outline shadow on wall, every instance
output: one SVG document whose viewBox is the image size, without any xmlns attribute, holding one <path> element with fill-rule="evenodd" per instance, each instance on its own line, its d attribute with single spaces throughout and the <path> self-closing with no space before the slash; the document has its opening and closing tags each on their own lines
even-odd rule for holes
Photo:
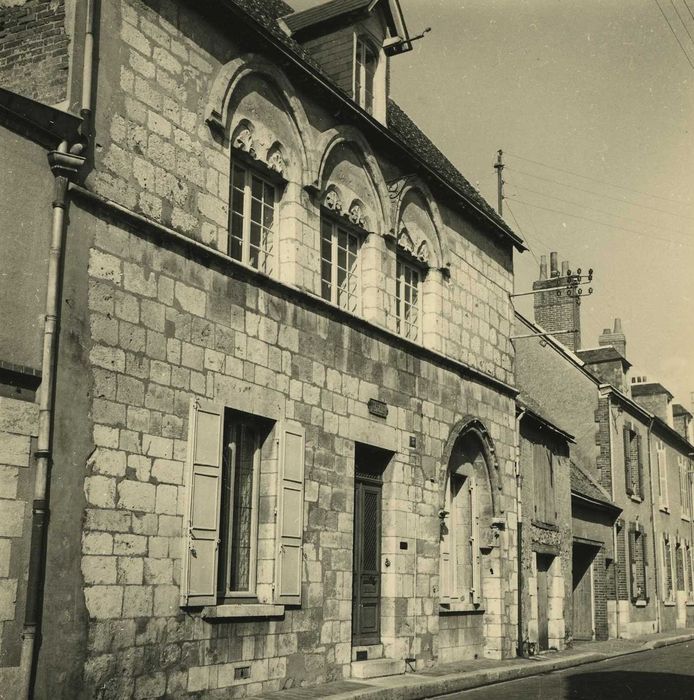
<svg viewBox="0 0 694 700">
<path fill-rule="evenodd" d="M 678 674 L 624 671 L 589 673 L 573 675 L 566 679 L 566 689 L 563 696 L 564 700 L 595 700 L 604 698 L 611 700 L 685 700 L 694 696 L 694 676 Z"/>
</svg>

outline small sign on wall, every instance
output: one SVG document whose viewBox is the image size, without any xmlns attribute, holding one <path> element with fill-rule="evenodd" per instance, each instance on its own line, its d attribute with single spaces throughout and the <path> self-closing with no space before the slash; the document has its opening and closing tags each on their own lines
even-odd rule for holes
<svg viewBox="0 0 694 700">
<path fill-rule="evenodd" d="M 373 398 L 369 400 L 367 405 L 369 413 L 375 416 L 382 418 L 386 418 L 388 415 L 388 405 L 384 402 Z"/>
</svg>

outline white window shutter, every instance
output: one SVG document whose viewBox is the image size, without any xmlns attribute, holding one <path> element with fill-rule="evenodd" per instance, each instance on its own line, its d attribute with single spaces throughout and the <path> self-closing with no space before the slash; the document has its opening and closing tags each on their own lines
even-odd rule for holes
<svg viewBox="0 0 694 700">
<path fill-rule="evenodd" d="M 473 604 L 478 605 L 481 601 L 481 567 L 479 543 L 479 510 L 474 477 L 469 477 L 469 481 L 471 512 L 471 532 L 472 572 L 472 582 L 471 599 Z"/>
<path fill-rule="evenodd" d="M 661 506 L 667 507 L 669 502 L 668 496 L 667 475 L 667 469 L 666 454 L 664 449 L 657 449 L 657 456 L 659 476 L 659 485 L 661 497 L 660 502 Z"/>
<path fill-rule="evenodd" d="M 305 431 L 301 426 L 288 422 L 280 425 L 277 512 L 277 544 L 275 574 L 275 601 L 280 604 L 291 605 L 301 605 L 303 535 L 305 439 Z"/>
<path fill-rule="evenodd" d="M 188 495 L 186 546 L 183 553 L 183 572 L 181 584 L 181 605 L 186 606 L 212 605 L 216 603 L 220 508 L 222 472 L 223 407 L 207 401 L 196 399 L 191 404 L 189 427 L 188 458 L 186 483 Z"/>
</svg>

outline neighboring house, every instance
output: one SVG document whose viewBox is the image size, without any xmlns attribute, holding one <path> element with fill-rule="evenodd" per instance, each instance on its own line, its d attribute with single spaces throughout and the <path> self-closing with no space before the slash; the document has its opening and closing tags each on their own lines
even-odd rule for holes
<svg viewBox="0 0 694 700">
<path fill-rule="evenodd" d="M 66 2 L 28 2 L 0 12 L 8 22 L 41 5 L 33 31 L 65 33 L 69 41 L 59 43 L 62 90 L 25 89 L 31 100 L 0 92 L 0 143 L 13 154 L 3 176 L 0 230 L 10 241 L 1 262 L 3 394 L 0 404 L 1 453 L 10 486 L 0 494 L 1 687 L 19 689 L 31 678 L 38 697 L 178 697 L 211 691 L 237 697 L 334 680 L 475 657 L 503 658 L 515 654 L 518 616 L 515 457 L 512 325 L 513 252 L 523 244 L 452 165 L 388 96 L 390 60 L 411 47 L 398 2 L 334 2 L 299 14 L 281 0 L 225 0 L 214 3 L 86 2 L 65 14 Z M 40 103 L 64 101 L 82 120 Z M 38 421 L 35 393 L 42 372 L 42 421 Z"/>
<path fill-rule="evenodd" d="M 600 434 L 600 408 L 599 381 L 584 367 L 584 363 L 572 352 L 552 336 L 540 335 L 546 330 L 517 313 L 516 318 L 516 357 L 516 380 L 523 396 L 531 396 L 549 420 L 574 436 L 575 444 L 571 446 L 572 472 L 571 506 L 572 610 L 568 640 L 608 639 L 608 606 L 607 573 L 615 557 L 613 525 L 620 512 L 608 490 L 603 489 L 598 497 L 591 491 L 586 495 L 573 490 L 574 472 L 580 466 L 593 484 L 601 484 L 600 456 L 609 463 L 609 455 L 602 454 L 602 442 L 597 439 Z"/>
<path fill-rule="evenodd" d="M 517 327 L 519 335 L 557 333 L 516 339 L 516 380 L 521 392 L 532 393 L 547 416 L 574 434 L 577 443 L 572 453 L 577 464 L 604 492 L 598 502 L 612 501 L 600 520 L 605 527 L 613 520 L 612 545 L 606 545 L 607 531 L 597 529 L 592 546 L 593 556 L 586 549 L 585 560 L 592 561 L 593 595 L 593 630 L 574 628 L 574 638 L 617 636 L 624 637 L 683 626 L 691 616 L 690 554 L 691 538 L 691 459 L 694 449 L 688 439 L 675 430 L 671 395 L 659 385 L 631 384 L 629 376 L 630 364 L 626 358 L 626 340 L 619 319 L 601 334 L 598 347 L 581 349 L 580 308 L 575 299 L 569 304 L 564 292 L 550 290 L 566 285 L 569 266 L 564 262 L 561 273 L 554 253 L 549 274 L 543 258 L 535 308 L 536 325 L 517 314 Z M 582 597 L 576 571 L 581 567 L 574 558 L 574 621 L 592 619 L 588 616 L 576 615 L 578 602 Z M 574 541 L 580 529 L 576 519 L 578 502 L 574 496 Z M 663 506 L 663 498 L 677 503 L 675 515 Z M 562 343 L 568 335 L 573 351 Z M 598 562 L 601 551 L 606 561 Z"/>
<path fill-rule="evenodd" d="M 631 385 L 631 392 L 634 400 L 648 409 L 652 415 L 650 427 L 650 459 L 652 467 L 655 514 L 653 531 L 655 554 L 658 565 L 658 579 L 660 628 L 666 630 L 684 627 L 691 624 L 694 619 L 694 599 L 692 549 L 693 536 L 692 521 L 692 495 L 691 480 L 693 465 L 694 448 L 687 437 L 674 428 L 673 395 L 658 382 L 649 382 L 643 377 L 636 377 Z"/>
<path fill-rule="evenodd" d="M 574 442 L 572 437 L 543 417 L 538 406 L 526 395 L 518 403 L 521 522 L 518 526 L 521 533 L 521 630 L 520 651 L 525 655 L 551 649 L 563 649 L 572 635 L 572 549 L 570 444 Z"/>
</svg>

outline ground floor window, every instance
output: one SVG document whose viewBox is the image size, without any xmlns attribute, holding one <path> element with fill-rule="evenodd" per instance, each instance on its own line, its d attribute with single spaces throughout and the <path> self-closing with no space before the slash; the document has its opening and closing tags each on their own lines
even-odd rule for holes
<svg viewBox="0 0 694 700">
<path fill-rule="evenodd" d="M 648 597 L 647 586 L 647 559 L 646 534 L 638 525 L 634 524 L 629 531 L 629 546 L 630 580 L 631 596 L 632 602 L 643 601 L 647 601 Z"/>
<path fill-rule="evenodd" d="M 197 606 L 247 602 L 297 604 L 301 603 L 304 490 L 304 430 L 292 421 L 277 422 L 197 398 L 192 402 L 185 487 L 188 495 L 187 528 L 181 586 L 182 606 Z"/>
</svg>

